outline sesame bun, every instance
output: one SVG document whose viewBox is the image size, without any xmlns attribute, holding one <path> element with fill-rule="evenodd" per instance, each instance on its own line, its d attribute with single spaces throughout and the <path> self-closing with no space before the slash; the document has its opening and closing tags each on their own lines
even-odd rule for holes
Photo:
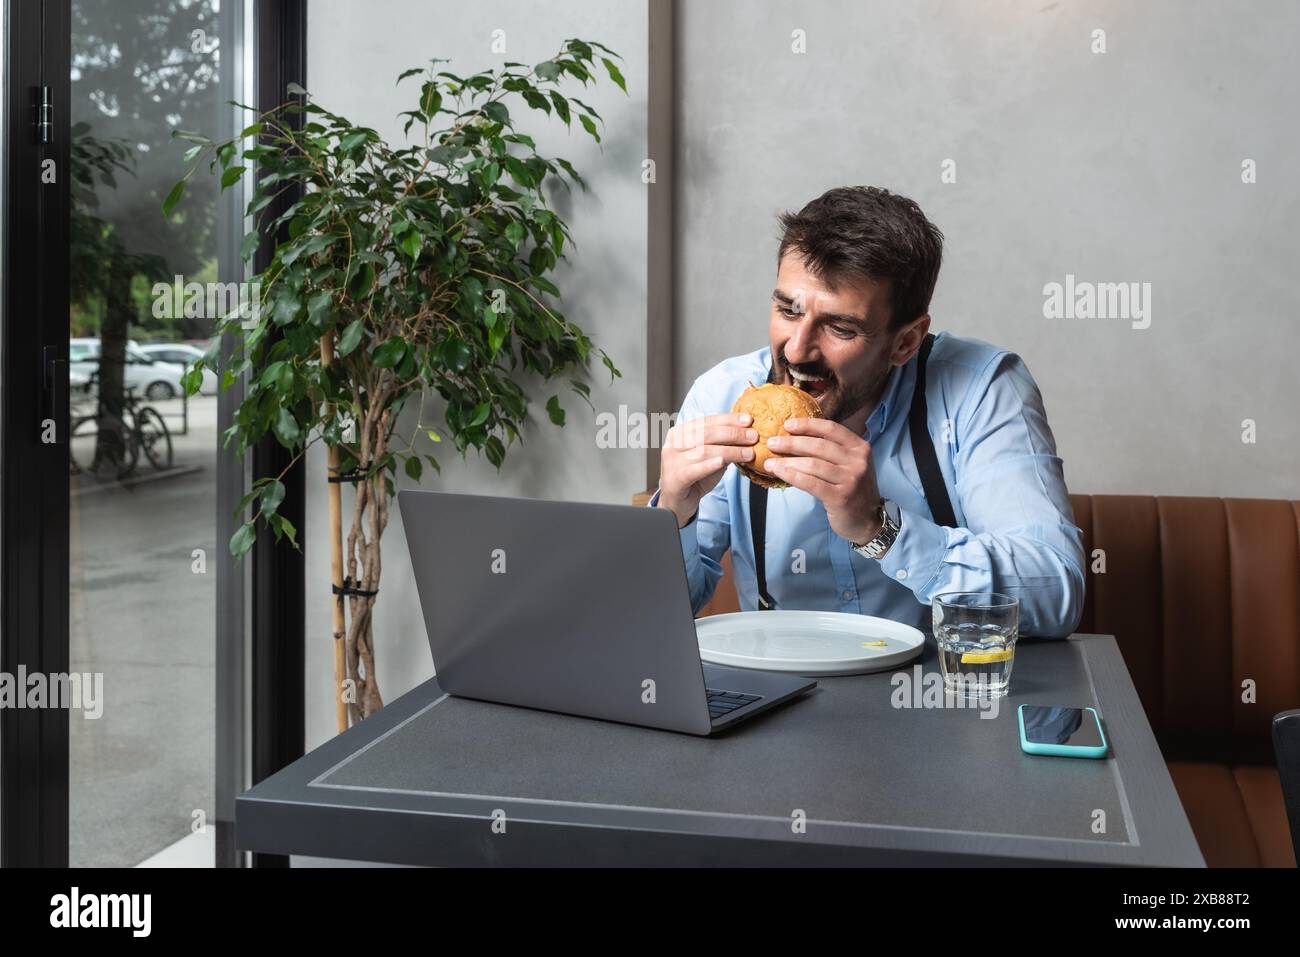
<svg viewBox="0 0 1300 957">
<path fill-rule="evenodd" d="M 732 409 L 732 413 L 749 413 L 753 418 L 753 426 L 759 434 L 759 440 L 754 447 L 755 459 L 748 463 L 737 463 L 737 467 L 753 483 L 772 489 L 784 489 L 790 486 L 764 470 L 764 463 L 773 454 L 767 447 L 767 439 L 779 435 L 787 435 L 783 424 L 788 418 L 802 417 L 821 418 L 823 413 L 816 399 L 798 388 L 781 384 L 766 384 L 756 387 L 751 384 L 738 398 Z"/>
</svg>

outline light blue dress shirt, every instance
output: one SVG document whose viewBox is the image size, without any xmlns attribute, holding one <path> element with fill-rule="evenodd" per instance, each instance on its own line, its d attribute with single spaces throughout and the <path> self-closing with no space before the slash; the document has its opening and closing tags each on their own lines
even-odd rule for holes
<svg viewBox="0 0 1300 957">
<path fill-rule="evenodd" d="M 765 567 L 768 590 L 779 609 L 821 610 L 881 616 L 929 630 L 932 598 L 947 591 L 998 592 L 1019 598 L 1021 635 L 1068 637 L 1081 619 L 1084 591 L 1082 530 L 1074 524 L 1062 467 L 1037 385 L 1018 355 L 984 342 L 938 333 L 927 363 L 928 426 L 959 527 L 936 525 L 926 503 L 907 428 L 917 358 L 892 369 L 882 400 L 868 420 L 863 436 L 871 445 L 880 494 L 900 505 L 901 532 L 881 561 L 862 556 L 831 529 L 822 503 L 795 488 L 768 492 Z M 728 547 L 741 609 L 757 609 L 756 577 L 750 536 L 748 483 L 733 464 L 701 503 L 696 517 L 679 531 L 692 603 L 697 613 L 710 599 L 722 574 L 721 560 Z M 697 379 L 683 402 L 678 422 L 729 411 L 748 383 L 761 384 L 769 372 L 770 348 L 727 359 Z"/>
</svg>

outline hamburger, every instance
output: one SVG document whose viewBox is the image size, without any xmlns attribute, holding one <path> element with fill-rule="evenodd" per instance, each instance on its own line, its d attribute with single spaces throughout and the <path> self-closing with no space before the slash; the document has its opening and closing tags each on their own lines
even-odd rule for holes
<svg viewBox="0 0 1300 957">
<path fill-rule="evenodd" d="M 787 419 L 798 417 L 822 418 L 822 410 L 814 397 L 796 387 L 780 384 L 766 384 L 756 387 L 751 384 L 742 393 L 733 406 L 732 413 L 749 413 L 753 418 L 753 427 L 760 437 L 754 447 L 755 455 L 753 462 L 737 463 L 737 467 L 753 483 L 772 489 L 784 489 L 790 486 L 764 470 L 764 464 L 773 453 L 767 447 L 767 440 L 778 435 L 788 435 L 783 425 Z"/>
</svg>

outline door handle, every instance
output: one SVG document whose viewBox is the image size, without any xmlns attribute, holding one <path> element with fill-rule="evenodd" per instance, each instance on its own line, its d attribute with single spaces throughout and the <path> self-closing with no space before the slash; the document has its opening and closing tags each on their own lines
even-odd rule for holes
<svg viewBox="0 0 1300 957">
<path fill-rule="evenodd" d="M 67 385 L 67 361 L 57 355 L 58 346 L 44 346 L 42 353 L 42 408 L 41 429 L 44 434 L 44 424 L 47 419 L 54 423 L 53 445 L 64 444 L 62 430 L 67 428 L 69 424 L 59 405 L 59 398 L 62 393 L 61 385 Z"/>
</svg>

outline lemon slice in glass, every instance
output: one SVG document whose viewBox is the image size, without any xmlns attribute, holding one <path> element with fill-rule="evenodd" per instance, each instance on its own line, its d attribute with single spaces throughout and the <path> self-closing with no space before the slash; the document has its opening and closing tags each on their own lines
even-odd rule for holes
<svg viewBox="0 0 1300 957">
<path fill-rule="evenodd" d="M 960 660 L 962 664 L 981 664 L 1002 662 L 1011 659 L 1013 652 L 1011 647 L 999 650 L 983 651 L 968 651 L 963 653 Z"/>
</svg>

